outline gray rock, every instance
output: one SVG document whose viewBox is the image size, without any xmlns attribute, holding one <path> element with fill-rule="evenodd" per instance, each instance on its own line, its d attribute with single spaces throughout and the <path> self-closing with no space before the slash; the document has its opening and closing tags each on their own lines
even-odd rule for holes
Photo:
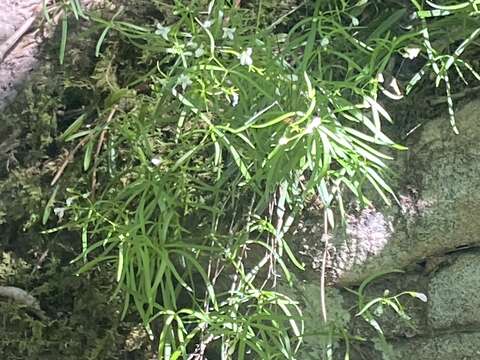
<svg viewBox="0 0 480 360">
<path fill-rule="evenodd" d="M 41 6 L 43 0 L 0 0 L 0 110 L 4 109 L 7 105 L 11 103 L 19 91 L 35 69 L 37 69 L 41 62 L 41 46 L 53 33 L 54 26 L 49 25 L 48 31 L 41 32 L 34 32 L 39 27 L 35 25 L 42 16 Z M 100 5 L 104 0 L 80 0 L 85 8 Z"/>
<path fill-rule="evenodd" d="M 299 359 L 317 359 L 322 358 L 328 339 L 324 334 L 327 329 L 339 329 L 347 327 L 351 334 L 356 334 L 368 339 L 367 348 L 368 358 L 372 360 L 421 359 L 446 359 L 451 360 L 480 359 L 480 335 L 478 331 L 480 323 L 480 299 L 477 292 L 480 287 L 480 253 L 476 248 L 445 255 L 444 261 L 439 269 L 430 273 L 418 273 L 392 274 L 378 278 L 366 287 L 364 303 L 385 295 L 385 290 L 389 291 L 388 296 L 393 296 L 406 291 L 425 293 L 428 299 L 427 303 L 407 294 L 402 295 L 399 299 L 402 307 L 410 318 L 407 322 L 388 306 L 384 306 L 381 314 L 377 313 L 375 305 L 370 310 L 387 340 L 387 345 L 382 345 L 376 330 L 360 317 L 354 315 L 359 312 L 358 297 L 345 290 L 327 289 L 327 311 L 330 322 L 327 327 L 321 321 L 320 287 L 311 282 L 297 282 L 294 290 L 290 295 L 301 304 L 307 333 L 318 333 L 318 335 L 306 337 Z M 334 341 L 333 346 L 335 354 L 342 358 L 342 346 Z M 388 355 L 381 352 L 388 350 Z"/>
<path fill-rule="evenodd" d="M 0 3 L 0 45 L 18 30 L 21 26 L 32 14 L 36 6 L 40 4 L 42 0 L 2 0 Z"/>
<path fill-rule="evenodd" d="M 392 344 L 394 350 L 394 354 L 391 360 L 419 359 L 424 360 L 476 360 L 480 359 L 480 332 L 467 333 L 462 333 L 446 334 L 433 337 L 404 340 L 399 341 Z"/>
<path fill-rule="evenodd" d="M 390 295 L 411 291 L 426 293 L 428 300 L 426 304 L 413 297 L 402 296 L 402 305 L 411 319 L 409 323 L 403 321 L 390 309 L 375 317 L 388 341 L 388 347 L 378 341 L 367 345 L 368 359 L 446 359 L 451 360 L 480 359 L 480 299 L 478 295 L 480 284 L 480 197 L 478 190 L 480 186 L 480 129 L 477 125 L 480 118 L 480 100 L 471 102 L 457 112 L 457 125 L 461 134 L 455 135 L 446 116 L 425 123 L 422 131 L 409 141 L 409 151 L 395 163 L 403 180 L 398 206 L 363 209 L 351 214 L 345 231 L 333 234 L 330 241 L 328 272 L 333 283 L 350 286 L 355 285 L 374 275 L 393 269 L 407 269 L 407 274 L 391 275 L 377 279 L 366 288 L 366 301 L 380 297 L 388 290 Z M 310 270 L 305 277 L 311 280 L 318 276 L 324 244 L 316 234 L 322 233 L 321 229 L 313 227 L 314 231 L 297 234 L 298 240 L 306 244 L 304 262 L 310 259 L 315 271 Z M 371 340 L 379 337 L 375 330 L 351 311 L 350 316 L 353 334 L 362 334 Z M 345 292 L 341 292 L 342 301 L 348 308 L 356 310 L 358 299 Z M 308 299 L 303 302 L 308 313 L 317 314 L 319 305 Z M 319 354 L 320 349 L 314 350 L 316 344 L 310 341 L 308 353 Z M 380 349 L 389 349 L 390 356 L 379 353 Z M 300 291 L 308 297 L 308 291 Z"/>
<path fill-rule="evenodd" d="M 480 254 L 473 251 L 473 253 L 463 255 L 454 261 L 452 265 L 443 268 L 436 272 L 430 281 L 428 287 L 429 301 L 428 320 L 431 329 L 450 329 L 455 328 L 461 330 L 469 328 L 478 328 L 480 324 L 480 297 L 478 296 L 480 288 Z"/>
<path fill-rule="evenodd" d="M 336 271 L 336 282 L 343 284 L 358 283 L 375 273 L 394 268 L 402 268 L 435 255 L 454 250 L 460 246 L 480 244 L 480 194 L 478 190 L 480 186 L 480 146 L 480 129 L 478 125 L 480 114 L 480 101 L 473 101 L 457 112 L 457 125 L 460 131 L 460 135 L 455 135 L 447 118 L 439 118 L 424 125 L 421 133 L 411 141 L 406 159 L 401 159 L 403 172 L 400 177 L 405 179 L 405 192 L 399 196 L 401 206 L 376 209 L 366 209 L 351 217 L 345 233 L 334 237 L 330 267 Z"/>
<path fill-rule="evenodd" d="M 20 30 L 24 25 L 34 14 L 39 12 L 40 0 L 7 0 L 0 3 L 0 99 L 0 110 L 4 108 L 16 95 L 19 87 L 26 79 L 34 67 L 37 61 L 35 58 L 38 52 L 38 46 L 34 46 L 34 38 L 30 35 L 25 38 Z"/>
</svg>

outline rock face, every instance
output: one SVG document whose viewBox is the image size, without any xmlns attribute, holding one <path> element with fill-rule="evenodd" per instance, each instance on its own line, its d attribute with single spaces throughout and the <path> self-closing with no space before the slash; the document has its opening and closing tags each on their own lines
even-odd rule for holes
<svg viewBox="0 0 480 360">
<path fill-rule="evenodd" d="M 20 36 L 21 28 L 25 24 L 36 14 L 40 11 L 41 0 L 5 0 L 0 3 L 0 106 L 0 111 L 16 96 L 18 89 L 34 68 L 37 61 L 36 56 L 38 52 L 38 46 L 36 46 L 32 35 L 26 36 Z"/>
<path fill-rule="evenodd" d="M 468 251 L 459 255 L 448 264 L 432 275 L 426 290 L 429 298 L 423 326 L 423 336 L 394 341 L 393 346 L 395 355 L 394 359 L 412 358 L 429 360 L 442 359 L 462 360 L 467 359 L 480 359 L 480 300 L 478 293 L 480 286 L 480 253 L 476 251 Z"/>
<path fill-rule="evenodd" d="M 0 45 L 18 30 L 21 26 L 32 14 L 36 6 L 40 4 L 42 0 L 3 0 L 0 4 Z"/>
<path fill-rule="evenodd" d="M 472 247 L 480 244 L 480 192 L 480 163 L 478 159 L 480 155 L 480 131 L 477 124 L 480 119 L 480 101 L 473 101 L 457 112 L 457 124 L 460 131 L 460 135 L 455 135 L 447 118 L 442 118 L 431 121 L 424 125 L 422 131 L 409 141 L 409 149 L 399 167 L 404 172 L 400 175 L 404 182 L 399 198 L 400 205 L 396 208 L 376 209 L 366 209 L 351 218 L 345 234 L 336 236 L 333 242 L 335 246 L 330 267 L 336 269 L 339 284 L 351 284 L 358 283 L 369 276 L 387 269 L 402 268 L 417 263 L 423 262 L 461 247 Z"/>
<path fill-rule="evenodd" d="M 24 83 L 41 62 L 41 51 L 42 45 L 49 36 L 53 34 L 54 25 L 59 19 L 59 13 L 53 14 L 54 21 L 42 32 L 38 32 L 38 24 L 42 16 L 42 0 L 0 0 L 0 111 L 3 109 L 14 99 Z M 100 5 L 103 0 L 81 0 L 80 2 L 86 8 Z"/>
<path fill-rule="evenodd" d="M 395 360 L 411 359 L 434 360 L 446 359 L 453 360 L 475 360 L 480 358 L 480 352 L 479 348 L 480 340 L 480 332 L 475 333 L 457 333 L 439 336 L 434 338 L 405 340 L 395 344 L 395 355 L 391 358 Z"/>
<path fill-rule="evenodd" d="M 327 311 L 330 329 L 340 329 L 348 327 L 351 334 L 367 338 L 375 343 L 375 347 L 367 346 L 359 352 L 355 351 L 363 342 L 356 343 L 353 339 L 350 354 L 350 359 L 389 360 L 415 359 L 430 360 L 475 360 L 480 359 L 480 300 L 477 293 L 480 288 L 480 249 L 468 249 L 447 255 L 440 268 L 430 273 L 422 271 L 389 275 L 375 280 L 366 287 L 364 304 L 373 299 L 384 296 L 387 289 L 391 297 L 406 291 L 414 291 L 426 295 L 428 301 L 424 302 L 415 297 L 405 294 L 398 298 L 410 320 L 403 319 L 386 305 L 380 315 L 376 306 L 372 306 L 370 311 L 382 330 L 388 345 L 380 345 L 378 333 L 364 319 L 354 314 L 359 312 L 358 297 L 347 291 L 329 288 L 327 292 Z M 305 338 L 305 344 L 298 358 L 315 360 L 324 358 L 329 338 L 328 333 L 321 321 L 320 286 L 310 281 L 298 282 L 292 296 L 302 304 L 306 333 L 315 334 Z M 338 343 L 334 342 L 335 359 L 344 359 L 344 355 Z"/>
<path fill-rule="evenodd" d="M 332 236 L 328 268 L 332 269 L 332 278 L 337 284 L 352 287 L 375 275 L 393 269 L 405 269 L 405 274 L 381 277 L 366 287 L 364 304 L 373 299 L 385 296 L 385 289 L 390 296 L 406 291 L 414 291 L 425 294 L 428 300 L 425 304 L 415 297 L 403 295 L 400 300 L 411 319 L 409 323 L 404 321 L 391 309 L 382 311 L 382 315 L 373 315 L 380 325 L 389 346 L 378 344 L 362 353 L 351 354 L 350 358 L 386 359 L 459 360 L 480 359 L 480 299 L 478 295 L 480 288 L 480 192 L 480 127 L 480 100 L 469 103 L 457 112 L 457 125 L 461 133 L 455 136 L 447 117 L 435 119 L 423 125 L 423 129 L 409 140 L 409 149 L 396 165 L 403 180 L 399 197 L 399 205 L 375 209 L 368 208 L 351 215 L 346 230 Z M 353 316 L 351 322 L 354 334 L 364 334 L 371 340 L 379 334 L 361 318 Z M 335 294 L 336 300 L 329 299 L 329 303 L 351 304 L 350 308 L 358 306 L 359 299 L 347 291 Z M 315 307 L 312 299 L 302 300 L 307 314 L 319 311 L 307 307 Z M 325 342 L 325 338 L 316 340 L 316 345 Z M 319 289 L 301 294 L 319 293 Z M 322 246 L 309 244 L 313 248 Z M 311 341 L 308 346 L 315 348 Z"/>
<path fill-rule="evenodd" d="M 462 328 L 466 330 L 480 326 L 480 298 L 478 294 L 480 287 L 480 254 L 476 251 L 463 255 L 454 261 L 452 265 L 443 268 L 429 281 L 428 290 L 430 297 L 428 316 L 430 327 L 435 330 L 441 330 L 454 328 Z"/>
</svg>

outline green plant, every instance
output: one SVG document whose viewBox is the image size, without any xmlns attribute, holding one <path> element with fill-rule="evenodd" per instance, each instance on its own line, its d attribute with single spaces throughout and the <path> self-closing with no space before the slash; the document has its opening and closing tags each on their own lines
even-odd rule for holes
<svg viewBox="0 0 480 360">
<path fill-rule="evenodd" d="M 68 19 L 70 15 L 73 15 L 77 21 L 81 18 L 85 20 L 89 20 L 83 9 L 81 2 L 78 0 L 62 0 L 57 3 L 56 1 L 42 0 L 44 20 L 50 25 L 57 24 L 61 18 L 61 36 L 59 54 L 59 60 L 60 64 L 64 63 L 68 34 Z"/>
<path fill-rule="evenodd" d="M 463 74 L 461 69 L 462 67 L 469 71 L 477 80 L 480 80 L 480 75 L 470 63 L 460 58 L 462 54 L 466 51 L 468 47 L 475 43 L 476 38 L 480 35 L 480 29 L 477 24 L 480 13 L 479 9 L 480 1 L 470 1 L 462 2 L 451 5 L 436 4 L 429 1 L 426 3 L 433 9 L 429 10 L 425 10 L 416 0 L 411 0 L 417 10 L 415 14 L 421 21 L 421 32 L 423 39 L 423 45 L 426 51 L 428 60 L 422 69 L 412 77 L 407 86 L 407 94 L 411 89 L 427 72 L 430 67 L 435 78 L 435 86 L 438 87 L 442 81 L 445 85 L 445 101 L 447 102 L 450 121 L 454 132 L 458 134 L 458 130 L 456 126 L 455 115 L 451 85 L 451 70 L 455 69 L 458 76 L 467 86 L 468 83 Z M 445 29 L 456 27 L 459 33 L 453 36 L 445 34 Z M 432 33 L 438 38 L 440 34 L 448 36 L 447 41 L 443 40 L 431 41 Z M 459 42 L 452 54 L 446 54 L 442 52 L 450 46 Z M 438 18 L 441 19 L 432 25 L 426 22 L 430 18 Z"/>
<path fill-rule="evenodd" d="M 53 195 L 44 216 L 47 222 L 52 206 L 61 206 L 69 215 L 70 222 L 55 229 L 74 228 L 82 232 L 81 274 L 108 261 L 116 267 L 117 292 L 125 295 L 124 315 L 133 303 L 150 335 L 159 341 L 159 353 L 166 359 L 186 358 L 189 353 L 217 349 L 223 358 L 293 358 L 302 340 L 302 314 L 297 302 L 275 290 L 278 281 L 290 283 L 292 267 L 302 268 L 285 236 L 298 214 L 313 199 L 323 207 L 326 233 L 344 218 L 344 201 L 351 196 L 367 205 L 373 188 L 388 205 L 395 196 L 388 182 L 387 160 L 391 158 L 381 150 L 403 149 L 382 132 L 383 123 L 393 121 L 378 99 L 382 86 L 378 75 L 388 71 L 392 58 L 422 35 L 417 31 L 401 33 L 398 29 L 404 10 L 389 6 L 389 16 L 380 22 L 373 20 L 377 3 L 362 0 L 353 6 L 344 1 L 302 3 L 279 17 L 286 22 L 292 20 L 288 33 L 277 29 L 278 23 L 263 24 L 253 11 L 239 9 L 235 2 L 219 1 L 176 1 L 171 5 L 155 2 L 164 20 L 151 24 L 135 24 L 122 20 L 121 10 L 110 21 L 91 13 L 88 17 L 101 33 L 95 50 L 99 59 L 92 77 L 96 93 L 89 107 L 64 132 L 62 141 L 77 142 L 52 183 L 59 181 L 68 163 L 83 148 L 83 160 L 76 171 L 85 171 L 78 183 L 65 183 L 65 205 Z M 383 297 L 380 303 L 401 310 L 396 297 Z M 118 59 L 125 47 L 133 54 L 132 58 Z M 301 19 L 293 18 L 302 7 L 309 11 Z M 66 31 L 62 33 L 61 54 L 64 54 Z M 366 318 L 373 303 L 359 313 Z"/>
<path fill-rule="evenodd" d="M 390 308 L 403 320 L 409 321 L 410 317 L 406 313 L 399 299 L 402 296 L 407 295 L 418 299 L 424 302 L 427 302 L 427 297 L 422 293 L 411 291 L 404 291 L 392 296 L 390 295 L 390 291 L 387 289 L 382 297 L 377 297 L 372 299 L 367 302 L 366 290 L 367 286 L 380 277 L 394 273 L 404 273 L 400 270 L 392 270 L 371 275 L 371 276 L 364 280 L 357 291 L 349 290 L 350 292 L 355 293 L 358 297 L 358 313 L 355 315 L 361 317 L 375 329 L 379 337 L 377 341 L 376 345 L 382 353 L 385 359 L 389 359 L 391 355 L 391 348 L 387 342 L 380 324 L 377 319 L 381 317 L 384 313 L 386 308 Z"/>
</svg>

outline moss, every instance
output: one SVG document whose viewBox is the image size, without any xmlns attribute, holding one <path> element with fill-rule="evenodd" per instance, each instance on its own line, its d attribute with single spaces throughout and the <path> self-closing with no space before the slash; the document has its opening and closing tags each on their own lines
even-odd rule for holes
<svg viewBox="0 0 480 360">
<path fill-rule="evenodd" d="M 42 310 L 47 314 L 48 320 L 42 320 L 22 306 L 0 299 L 0 352 L 2 359 L 117 359 L 130 352 L 126 348 L 125 341 L 131 329 L 139 323 L 134 316 L 131 322 L 122 322 L 119 318 L 122 306 L 116 298 L 110 299 L 115 283 L 111 268 L 104 267 L 101 272 L 79 277 L 74 275 L 78 267 L 69 263 L 81 250 L 79 236 L 66 231 L 46 235 L 42 231 L 59 225 L 54 218 L 45 226 L 41 224 L 44 210 L 53 190 L 49 183 L 65 159 L 60 150 L 64 144 L 59 143 L 58 137 L 78 116 L 79 112 L 97 100 L 93 93 L 90 76 L 95 69 L 94 40 L 77 34 L 68 38 L 70 48 L 83 49 L 81 54 L 74 52 L 67 54 L 67 64 L 61 68 L 57 61 L 58 42 L 46 47 L 44 56 L 49 59 L 39 68 L 12 105 L 0 115 L 2 126 L 0 132 L 0 188 L 0 285 L 16 286 L 28 291 L 39 300 Z M 148 341 L 133 347 L 130 357 L 144 359 Z M 77 172 L 72 170 L 68 180 L 78 182 Z M 90 52 L 93 56 L 85 56 L 85 52 Z M 76 29 L 71 26 L 72 35 Z"/>
<path fill-rule="evenodd" d="M 118 303 L 109 303 L 103 288 L 109 284 L 109 279 L 102 275 L 93 276 L 89 279 L 74 276 L 72 267 L 63 267 L 54 258 L 39 270 L 32 272 L 33 265 L 21 260 L 12 261 L 11 255 L 5 255 L 0 268 L 4 276 L 8 277 L 8 283 L 28 290 L 39 299 L 42 308 L 47 314 L 48 320 L 42 321 L 26 309 L 16 304 L 0 301 L 0 323 L 2 338 L 0 345 L 0 353 L 7 359 L 117 359 L 122 350 L 123 338 L 119 333 Z"/>
</svg>

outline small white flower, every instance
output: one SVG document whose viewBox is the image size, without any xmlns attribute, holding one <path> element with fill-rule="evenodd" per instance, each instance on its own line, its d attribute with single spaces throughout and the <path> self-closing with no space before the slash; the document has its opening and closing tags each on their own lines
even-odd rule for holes
<svg viewBox="0 0 480 360">
<path fill-rule="evenodd" d="M 383 315 L 384 311 L 383 305 L 380 302 L 379 305 L 377 305 L 373 312 L 374 312 L 375 315 L 380 317 L 381 316 Z"/>
<path fill-rule="evenodd" d="M 214 21 L 210 20 L 206 20 L 202 25 L 204 28 L 208 29 L 213 25 Z"/>
<path fill-rule="evenodd" d="M 351 22 L 354 27 L 358 26 L 359 25 L 359 21 L 358 18 L 357 18 L 353 16 L 351 18 Z"/>
<path fill-rule="evenodd" d="M 66 199 L 66 206 L 69 207 L 70 207 L 75 199 L 75 197 L 70 197 Z"/>
<path fill-rule="evenodd" d="M 66 208 L 62 207 L 57 207 L 53 209 L 55 215 L 58 217 L 59 221 L 61 221 L 64 216 Z"/>
<path fill-rule="evenodd" d="M 233 40 L 234 39 L 234 35 L 236 30 L 236 28 L 231 28 L 223 27 L 223 34 L 222 38 L 225 39 Z"/>
<path fill-rule="evenodd" d="M 157 26 L 157 30 L 155 32 L 156 35 L 159 35 L 163 37 L 164 39 L 168 41 L 168 35 L 171 29 L 171 27 L 169 26 L 165 27 L 159 23 L 157 23 L 156 28 Z"/>
<path fill-rule="evenodd" d="M 238 93 L 234 92 L 232 94 L 232 99 L 231 103 L 233 107 L 237 106 L 239 101 L 239 97 Z"/>
<path fill-rule="evenodd" d="M 405 48 L 404 49 L 405 52 L 406 53 L 402 54 L 404 58 L 408 58 L 411 60 L 415 59 L 419 54 L 421 51 L 421 49 L 416 47 L 407 47 Z"/>
<path fill-rule="evenodd" d="M 203 45 L 201 45 L 201 46 L 197 48 L 194 54 L 196 58 L 198 58 L 204 55 L 205 53 L 205 51 Z"/>
<path fill-rule="evenodd" d="M 279 145 L 286 145 L 288 143 L 288 139 L 285 137 L 281 137 L 279 140 Z"/>
<path fill-rule="evenodd" d="M 155 157 L 151 159 L 151 163 L 155 166 L 158 167 L 161 163 L 162 162 L 160 157 Z"/>
<path fill-rule="evenodd" d="M 324 39 L 323 37 L 320 43 L 321 47 L 325 48 L 326 47 L 329 45 L 329 41 L 328 37 L 324 37 Z"/>
<path fill-rule="evenodd" d="M 186 88 L 192 84 L 192 82 L 190 78 L 186 75 L 185 74 L 181 74 L 178 78 L 177 81 L 177 85 L 181 85 L 182 89 L 185 91 Z"/>
<path fill-rule="evenodd" d="M 246 66 L 251 66 L 253 63 L 252 57 L 251 56 L 253 52 L 252 48 L 247 48 L 246 50 L 241 53 L 239 57 L 240 61 L 240 64 Z"/>
</svg>

